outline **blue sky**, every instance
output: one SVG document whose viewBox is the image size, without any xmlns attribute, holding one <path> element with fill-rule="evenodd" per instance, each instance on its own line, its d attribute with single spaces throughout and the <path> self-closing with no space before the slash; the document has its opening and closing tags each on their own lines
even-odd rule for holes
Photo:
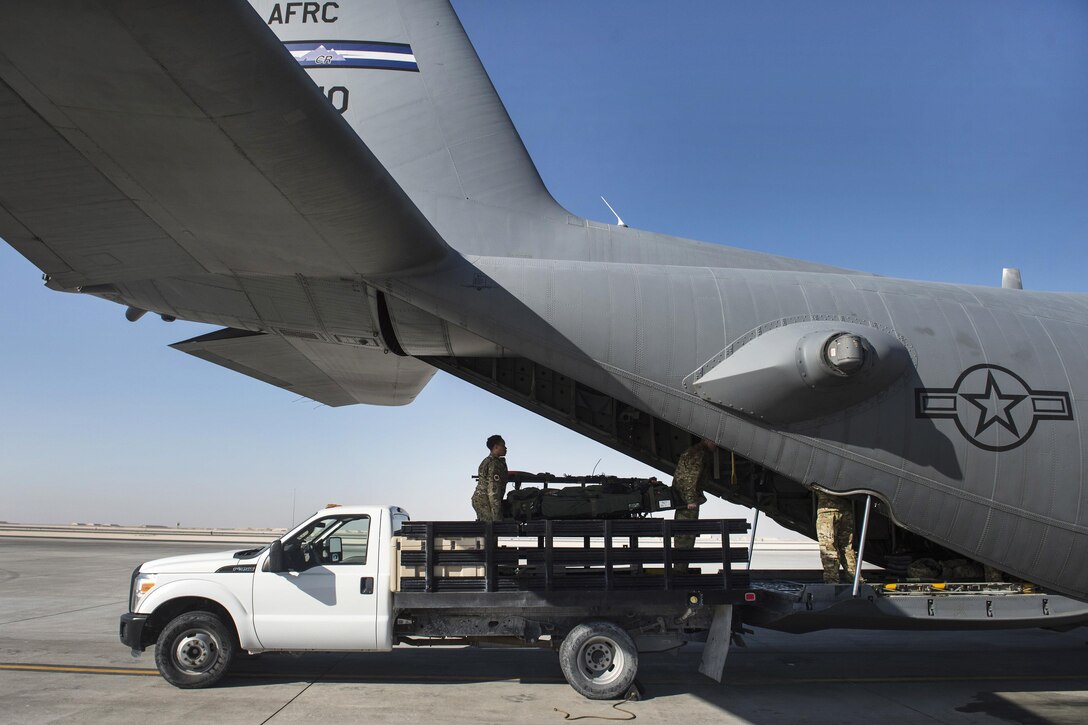
<svg viewBox="0 0 1088 725">
<path fill-rule="evenodd" d="M 1002 266 L 1021 266 L 1026 287 L 1085 292 L 1083 247 L 1088 230 L 1088 9 L 1084 2 L 661 2 L 625 1 L 506 3 L 460 0 L 454 4 L 552 194 L 572 212 L 606 221 L 605 195 L 631 226 L 913 279 L 997 285 Z M 46 291 L 35 268 L 5 244 L 0 249 L 0 518 L 7 521 L 157 523 L 192 525 L 287 525 L 295 499 L 296 517 L 327 502 L 399 502 L 421 519 L 470 516 L 468 497 L 487 434 L 502 431 L 510 445 L 511 467 L 560 473 L 597 470 L 633 476 L 653 473 L 626 458 L 440 373 L 411 407 L 329 409 L 169 349 L 168 344 L 206 331 L 203 326 L 148 318 L 130 325 L 118 305 Z M 706 515 L 737 513 L 720 503 Z"/>
</svg>

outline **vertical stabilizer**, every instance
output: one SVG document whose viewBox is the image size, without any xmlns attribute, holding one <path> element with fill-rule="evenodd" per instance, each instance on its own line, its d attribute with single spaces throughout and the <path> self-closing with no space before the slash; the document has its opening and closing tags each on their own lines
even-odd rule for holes
<svg viewBox="0 0 1088 725">
<path fill-rule="evenodd" d="M 339 0 L 335 2 L 274 2 L 253 0 L 254 7 L 406 192 L 423 209 L 431 208 L 434 197 L 460 198 L 550 216 L 565 216 L 545 187 L 458 18 L 447 0 Z"/>
</svg>

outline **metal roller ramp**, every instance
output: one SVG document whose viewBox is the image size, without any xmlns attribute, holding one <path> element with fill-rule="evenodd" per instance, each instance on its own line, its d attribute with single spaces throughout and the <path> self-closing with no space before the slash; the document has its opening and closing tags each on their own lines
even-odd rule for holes
<svg viewBox="0 0 1088 725">
<path fill-rule="evenodd" d="M 757 603 L 745 606 L 743 617 L 746 624 L 792 633 L 802 633 L 834 628 L 900 630 L 965 630 L 1031 628 L 1069 629 L 1088 623 L 1088 603 L 1058 594 L 1042 591 L 1030 584 L 982 583 L 915 583 L 861 584 L 855 597 L 852 585 L 766 580 L 752 581 L 751 587 L 760 594 Z"/>
</svg>

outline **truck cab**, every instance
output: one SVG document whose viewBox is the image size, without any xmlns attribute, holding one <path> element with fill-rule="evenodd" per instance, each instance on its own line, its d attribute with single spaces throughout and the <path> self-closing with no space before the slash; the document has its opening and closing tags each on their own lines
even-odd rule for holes
<svg viewBox="0 0 1088 725">
<path fill-rule="evenodd" d="M 207 686 L 212 662 L 225 652 L 300 651 L 387 651 L 392 645 L 389 539 L 409 517 L 406 511 L 396 506 L 335 506 L 318 512 L 287 534 L 263 548 L 164 558 L 144 563 L 133 572 L 130 596 L 130 611 L 121 617 L 121 640 L 137 652 L 157 643 L 156 659 L 167 666 L 163 676 L 181 686 Z M 168 632 L 173 621 L 198 612 L 202 614 L 177 633 Z"/>
<path fill-rule="evenodd" d="M 252 575 L 252 616 L 256 637 L 264 650 L 338 650 L 369 651 L 388 650 L 392 645 L 388 542 L 393 533 L 399 509 L 364 507 L 336 507 L 327 509 L 284 538 L 273 542 Z"/>
</svg>

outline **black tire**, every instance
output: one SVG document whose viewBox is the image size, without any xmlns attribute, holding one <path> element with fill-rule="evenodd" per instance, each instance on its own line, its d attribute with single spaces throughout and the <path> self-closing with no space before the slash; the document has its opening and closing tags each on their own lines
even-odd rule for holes
<svg viewBox="0 0 1088 725">
<path fill-rule="evenodd" d="M 166 625 L 158 638 L 155 654 L 156 664 L 164 679 L 176 687 L 188 689 L 209 687 L 219 681 L 229 668 L 236 651 L 233 632 L 216 614 L 204 611 L 193 611 L 179 615 Z"/>
<path fill-rule="evenodd" d="M 628 692 L 636 677 L 638 665 L 638 652 L 633 640 L 621 627 L 606 621 L 593 621 L 576 625 L 562 641 L 559 651 L 561 669 L 568 683 L 580 694 L 589 699 L 600 700 L 622 699 Z"/>
</svg>

